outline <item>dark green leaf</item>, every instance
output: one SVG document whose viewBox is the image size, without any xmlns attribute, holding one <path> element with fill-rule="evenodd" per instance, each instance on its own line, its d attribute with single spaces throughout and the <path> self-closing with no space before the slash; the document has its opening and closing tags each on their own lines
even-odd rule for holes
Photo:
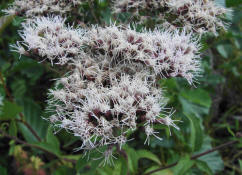
<svg viewBox="0 0 242 175">
<path fill-rule="evenodd" d="M 206 162 L 210 169 L 212 170 L 213 174 L 217 174 L 215 173 L 222 171 L 224 167 L 223 160 L 222 161 L 221 157 L 217 151 L 212 153 L 211 153 L 203 156 L 199 158 L 198 159 L 204 162 Z M 208 150 L 212 148 L 211 143 L 211 138 L 209 136 L 205 136 L 207 137 L 204 137 L 204 139 L 201 149 L 197 152 L 194 154 L 198 154 Z"/>
<path fill-rule="evenodd" d="M 152 173 L 152 175 L 174 175 L 172 171 L 169 169 L 164 169 L 166 170 L 157 171 L 159 172 Z M 146 174 L 150 172 L 159 168 L 161 167 L 158 166 L 152 166 L 146 170 L 143 174 Z"/>
<path fill-rule="evenodd" d="M 85 172 L 85 171 L 84 167 L 87 166 L 88 162 L 89 163 L 87 159 L 87 157 L 80 157 L 76 164 L 75 168 L 77 172 L 83 172 L 81 173 Z"/>
<path fill-rule="evenodd" d="M 53 133 L 53 128 L 51 127 L 49 127 L 47 131 L 46 140 L 47 143 L 52 145 L 52 146 L 58 150 L 60 149 L 60 144 L 58 139 Z"/>
<path fill-rule="evenodd" d="M 130 172 L 135 173 L 138 168 L 138 156 L 136 152 L 133 148 L 131 148 L 126 145 L 124 148 L 124 150 L 127 154 L 128 158 L 128 163 Z"/>
<path fill-rule="evenodd" d="M 33 100 L 29 99 L 20 99 L 22 100 L 18 102 L 23 106 L 24 110 L 23 114 L 26 122 L 29 124 L 38 135 L 40 138 L 45 139 L 47 131 L 48 126 L 48 122 L 42 118 L 43 116 L 43 114 L 42 110 L 39 105 L 34 102 Z M 21 124 L 19 124 L 20 128 L 21 131 L 26 140 L 30 143 L 38 142 L 34 136 L 28 129 L 25 125 Z"/>
<path fill-rule="evenodd" d="M 205 114 L 208 114 L 209 112 L 209 108 L 194 104 L 180 96 L 178 98 L 182 106 L 182 109 L 184 113 L 190 114 L 194 114 L 198 117 L 200 117 Z"/>
<path fill-rule="evenodd" d="M 1 108 L 2 108 L 2 112 L 0 114 L 0 120 L 7 120 L 15 118 L 17 115 L 18 114 L 22 111 L 22 108 L 16 104 L 6 100 L 4 100 L 3 105 Z"/>
<path fill-rule="evenodd" d="M 233 49 L 231 45 L 229 44 L 221 44 L 217 46 L 217 50 L 221 55 L 222 56 L 225 58 L 230 58 L 228 57 L 232 54 L 230 54 L 232 49 Z"/>
<path fill-rule="evenodd" d="M 15 120 L 11 120 L 9 128 L 9 134 L 12 136 L 17 136 L 17 128 L 16 121 Z"/>
<path fill-rule="evenodd" d="M 178 163 L 173 169 L 173 171 L 174 175 L 183 175 L 193 166 L 195 162 L 192 160 L 191 160 L 189 155 L 186 155 L 184 156 L 180 159 Z"/>
<path fill-rule="evenodd" d="M 138 159 L 145 158 L 146 158 L 155 162 L 159 165 L 161 165 L 161 163 L 159 159 L 156 155 L 151 152 L 147 150 L 138 150 L 137 153 Z"/>
<path fill-rule="evenodd" d="M 129 170 L 128 165 L 128 163 L 122 156 L 121 161 L 121 170 L 120 175 L 127 175 L 127 174 Z"/>
<path fill-rule="evenodd" d="M 212 175 L 213 174 L 211 169 L 210 168 L 207 163 L 199 160 L 196 160 L 196 163 L 195 163 L 198 168 L 202 171 L 209 175 Z"/>
<path fill-rule="evenodd" d="M 189 119 L 190 123 L 191 132 L 190 139 L 190 143 L 192 150 L 192 152 L 199 150 L 201 148 L 203 141 L 203 134 L 201 126 L 201 122 L 200 119 L 195 116 L 191 114 L 185 114 L 188 119 Z"/>
<path fill-rule="evenodd" d="M 179 94 L 185 99 L 193 103 L 209 108 L 211 105 L 211 98 L 208 92 L 202 89 L 197 89 L 199 88 L 191 90 L 183 91 Z"/>
<path fill-rule="evenodd" d="M 57 168 L 58 169 L 54 171 L 53 175 L 75 175 L 75 171 L 71 168 L 66 166 L 60 166 Z"/>
<path fill-rule="evenodd" d="M 44 142 L 35 142 L 37 143 L 33 143 L 33 145 L 37 146 L 45 150 L 54 154 L 59 157 L 61 154 L 60 150 L 58 150 L 51 144 Z"/>
</svg>

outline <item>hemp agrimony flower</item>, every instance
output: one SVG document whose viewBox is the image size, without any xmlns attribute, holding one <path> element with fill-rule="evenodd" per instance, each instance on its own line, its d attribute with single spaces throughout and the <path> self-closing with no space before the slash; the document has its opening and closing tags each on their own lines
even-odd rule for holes
<svg viewBox="0 0 242 175">
<path fill-rule="evenodd" d="M 17 43 L 17 45 L 13 46 L 13 50 L 18 52 L 21 54 L 31 55 L 40 59 L 48 59 L 52 63 L 61 64 L 61 65 L 79 56 L 81 49 L 82 43 L 82 39 L 85 32 L 84 30 L 79 28 L 75 29 L 71 26 L 65 26 L 65 19 L 58 16 L 50 16 L 48 17 L 36 17 L 32 20 L 28 20 L 28 21 L 22 24 L 23 29 L 19 33 L 23 41 Z"/>
<path fill-rule="evenodd" d="M 16 15 L 30 17 L 34 17 L 37 15 L 57 14 L 65 14 L 65 13 L 70 11 L 74 9 L 73 8 L 85 2 L 87 2 L 87 0 L 15 0 L 7 10 L 4 10 L 5 13 L 12 15 Z"/>
<path fill-rule="evenodd" d="M 186 0 L 182 1 L 174 0 L 115 0 L 113 9 L 115 13 L 130 12 L 139 20 L 143 22 L 144 17 L 149 20 L 155 17 L 155 22 L 161 23 L 165 29 L 156 27 L 152 30 L 143 29 L 139 33 L 135 28 L 119 25 L 101 26 L 90 26 L 85 29 L 66 24 L 66 19 L 53 14 L 63 15 L 75 6 L 81 4 L 85 0 L 52 0 L 34 1 L 16 0 L 6 12 L 10 14 L 23 15 L 30 18 L 23 23 L 19 33 L 22 39 L 12 46 L 13 50 L 23 55 L 31 56 L 41 61 L 46 60 L 54 64 L 69 66 L 69 72 L 63 77 L 57 79 L 55 87 L 49 90 L 48 111 L 52 113 L 49 121 L 58 128 L 63 129 L 80 138 L 83 143 L 76 150 L 89 151 L 103 146 L 108 148 L 103 153 L 106 162 L 112 163 L 113 153 L 113 146 L 117 145 L 120 149 L 129 139 L 130 134 L 142 126 L 146 135 L 145 143 L 150 143 L 150 137 L 154 136 L 160 140 L 159 132 L 153 128 L 156 123 L 179 129 L 172 118 L 173 111 L 165 108 L 167 101 L 157 83 L 159 79 L 175 77 L 185 78 L 190 84 L 194 84 L 201 71 L 200 66 L 200 43 L 194 33 L 202 34 L 209 32 L 216 34 L 218 29 L 226 29 L 226 25 L 222 20 L 228 9 L 216 6 L 213 1 L 195 0 Z"/>
<path fill-rule="evenodd" d="M 148 0 L 150 1 L 142 0 L 114 0 L 113 3 L 114 3 L 113 12 L 116 13 L 126 12 L 130 12 L 140 21 L 144 23 L 149 20 L 155 20 L 155 23 L 159 23 L 163 26 L 175 29 L 181 28 L 195 32 L 199 34 L 203 34 L 209 32 L 216 34 L 219 29 L 226 30 L 227 24 L 223 20 L 226 14 L 229 10 L 220 6 L 215 4 L 213 0 L 172 0 Z"/>
<path fill-rule="evenodd" d="M 183 77 L 187 79 L 190 84 L 192 84 L 193 80 L 198 76 L 200 71 L 199 50 L 200 47 L 197 40 L 190 34 L 183 31 L 181 32 L 177 31 L 163 31 L 158 28 L 153 31 L 149 31 L 137 32 L 128 28 L 113 26 L 103 28 L 101 27 L 95 27 L 88 31 L 84 42 L 86 45 L 87 52 L 98 57 L 101 55 L 108 59 L 108 63 L 119 66 L 123 64 L 129 65 L 131 63 L 135 64 L 139 63 L 143 65 L 142 67 L 147 67 L 152 69 L 150 76 L 157 75 L 163 78 L 176 77 Z M 137 68 L 135 72 L 139 71 Z"/>
<path fill-rule="evenodd" d="M 143 75 L 137 74 L 133 76 L 125 75 L 116 75 L 108 77 L 103 77 L 104 79 L 103 83 L 95 82 L 95 79 L 87 81 L 86 77 L 82 70 L 77 67 L 72 74 L 57 81 L 56 89 L 50 90 L 49 111 L 53 110 L 57 112 L 51 117 L 50 121 L 55 124 L 55 126 L 71 131 L 75 136 L 79 136 L 82 140 L 82 144 L 81 148 L 84 149 L 91 147 L 92 149 L 100 146 L 117 144 L 121 146 L 127 142 L 126 134 L 137 129 L 138 124 L 145 123 L 145 127 L 152 128 L 153 124 L 160 120 L 172 120 L 169 118 L 162 118 L 161 115 L 165 111 L 164 106 L 166 101 L 162 95 L 162 91 L 152 86 Z M 159 132 L 146 132 L 148 137 Z"/>
</svg>

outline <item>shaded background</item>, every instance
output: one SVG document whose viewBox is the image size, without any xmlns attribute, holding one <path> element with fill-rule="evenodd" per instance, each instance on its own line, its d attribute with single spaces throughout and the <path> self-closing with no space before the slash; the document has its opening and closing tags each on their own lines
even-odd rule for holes
<svg viewBox="0 0 242 175">
<path fill-rule="evenodd" d="M 0 128 L 6 135 L 0 132 L 0 175 L 68 175 L 74 174 L 123 175 L 129 171 L 129 175 L 140 175 L 162 166 L 166 166 L 178 161 L 178 165 L 152 174 L 157 175 L 191 175 L 216 174 L 231 175 L 242 174 L 242 144 L 241 139 L 235 137 L 242 131 L 242 57 L 241 53 L 242 41 L 242 23 L 241 0 L 216 0 L 216 2 L 233 9 L 232 15 L 228 15 L 231 25 L 227 33 L 221 32 L 218 37 L 210 35 L 202 38 L 202 64 L 204 72 L 196 87 L 191 87 L 184 79 L 166 79 L 159 82 L 169 100 L 168 107 L 172 107 L 176 110 L 173 119 L 182 120 L 178 124 L 180 131 L 171 128 L 171 137 L 168 128 L 159 125 L 155 126 L 160 132 L 163 142 L 152 137 L 149 146 L 143 144 L 146 137 L 142 128 L 131 136 L 134 140 L 129 142 L 124 148 L 127 155 L 126 161 L 122 155 L 116 154 L 115 166 L 97 167 L 101 160 L 91 161 L 82 158 L 82 151 L 74 152 L 73 148 L 78 148 L 81 144 L 79 139 L 64 131 L 53 135 L 53 130 L 44 118 L 49 116 L 45 111 L 48 89 L 53 87 L 54 83 L 53 79 L 65 74 L 61 70 L 57 70 L 48 63 L 41 64 L 30 58 L 22 56 L 10 51 L 10 45 L 21 39 L 17 32 L 21 27 L 22 17 L 6 17 L 2 12 L 0 19 L 0 71 L 1 75 L 0 88 Z M 95 12 L 100 22 L 107 25 L 110 21 L 111 13 L 108 5 L 109 1 L 95 2 Z M 189 157 L 232 140 L 240 140 L 237 143 L 201 157 L 195 160 L 190 160 Z M 74 18 L 79 24 L 86 23 L 95 23 L 88 4 L 79 9 L 84 15 Z M 0 9 L 5 9 L 11 1 L 1 1 Z M 124 16 L 120 16 L 121 21 Z"/>
</svg>

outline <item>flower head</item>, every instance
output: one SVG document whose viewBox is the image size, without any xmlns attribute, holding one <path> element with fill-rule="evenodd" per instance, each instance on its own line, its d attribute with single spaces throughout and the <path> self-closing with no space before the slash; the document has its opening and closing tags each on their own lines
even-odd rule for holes
<svg viewBox="0 0 242 175">
<path fill-rule="evenodd" d="M 181 0 L 183 1 L 175 0 L 159 0 L 161 1 L 153 0 L 148 1 L 144 0 L 114 0 L 114 4 L 113 11 L 114 13 L 127 12 L 131 12 L 135 17 L 144 22 L 148 20 L 156 19 L 156 23 L 162 23 L 162 25 L 171 29 L 176 29 L 180 28 L 188 30 L 195 32 L 199 34 L 203 34 L 209 32 L 216 34 L 219 29 L 224 29 L 226 31 L 227 25 L 224 21 L 225 14 L 229 12 L 229 10 L 218 5 L 217 6 L 213 0 L 206 1 L 204 0 Z M 152 17 L 155 16 L 155 18 Z"/>
<path fill-rule="evenodd" d="M 83 3 L 88 1 L 86 0 L 42 0 L 15 0 L 10 6 L 8 9 L 4 10 L 5 13 L 12 15 L 17 15 L 31 17 L 31 18 L 39 15 L 54 14 L 65 14 L 65 13 L 70 11 L 77 5 L 79 5 Z"/>
</svg>

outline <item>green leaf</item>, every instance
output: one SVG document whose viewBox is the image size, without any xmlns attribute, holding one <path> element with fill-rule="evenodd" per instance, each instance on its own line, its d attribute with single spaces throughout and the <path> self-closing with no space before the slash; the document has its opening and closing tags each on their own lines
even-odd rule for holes
<svg viewBox="0 0 242 175">
<path fill-rule="evenodd" d="M 182 91 L 180 94 L 183 98 L 191 102 L 192 103 L 193 103 L 209 108 L 211 105 L 212 101 L 210 96 L 208 92 L 202 89 L 192 89 L 194 90 L 190 90 Z"/>
<path fill-rule="evenodd" d="M 242 160 L 239 159 L 238 162 L 239 160 L 240 169 L 242 172 Z"/>
<path fill-rule="evenodd" d="M 172 171 L 169 169 L 163 169 L 165 170 L 161 170 L 157 172 L 151 174 L 154 175 L 174 175 Z M 152 166 L 146 170 L 143 174 L 146 174 L 150 172 L 159 168 L 161 167 L 159 166 Z"/>
<path fill-rule="evenodd" d="M 212 170 L 213 174 L 217 174 L 215 173 L 220 172 L 223 170 L 224 166 L 223 159 L 222 161 L 221 157 L 217 151 L 213 152 L 209 154 L 203 156 L 197 159 L 200 160 L 207 163 L 207 164 L 211 170 Z M 204 139 L 201 149 L 197 152 L 193 154 L 199 154 L 208 150 L 212 149 L 211 142 L 211 138 L 209 136 L 205 136 L 207 137 L 204 137 Z"/>
<path fill-rule="evenodd" d="M 129 170 L 128 163 L 124 158 L 123 156 L 121 159 L 121 170 L 120 175 L 127 175 L 127 174 Z"/>
<path fill-rule="evenodd" d="M 135 173 L 137 171 L 138 167 L 138 156 L 136 152 L 133 148 L 131 148 L 126 145 L 124 146 L 124 150 L 127 154 L 128 158 L 128 166 L 131 173 Z"/>
<path fill-rule="evenodd" d="M 156 155 L 151 152 L 147 150 L 139 150 L 137 151 L 138 159 L 145 158 L 146 158 L 155 162 L 159 165 L 161 165 L 161 163 L 159 159 Z"/>
<path fill-rule="evenodd" d="M 37 146 L 45 150 L 54 154 L 58 157 L 60 157 L 61 154 L 60 150 L 56 149 L 53 145 L 45 142 L 35 142 L 37 143 L 33 143 L 33 145 Z"/>
<path fill-rule="evenodd" d="M 60 149 L 60 144 L 58 139 L 53 133 L 53 128 L 50 126 L 47 131 L 46 140 L 47 143 L 52 145 L 52 146 L 58 150 Z"/>
<path fill-rule="evenodd" d="M 5 99 L 2 108 L 1 106 L 2 110 L 0 117 L 0 120 L 7 120 L 15 118 L 17 115 L 18 114 L 22 111 L 22 108 L 16 104 L 6 100 Z"/>
<path fill-rule="evenodd" d="M 11 120 L 9 128 L 9 134 L 12 136 L 17 136 L 17 126 L 16 121 L 12 120 Z"/>
<path fill-rule="evenodd" d="M 11 84 L 11 88 L 13 93 L 12 93 L 15 98 L 18 98 L 24 96 L 25 92 L 27 91 L 26 82 L 26 81 L 22 79 L 18 79 L 12 82 L 14 83 Z"/>
<path fill-rule="evenodd" d="M 226 0 L 226 6 L 229 7 L 235 7 L 240 5 L 241 3 L 242 5 L 242 0 Z"/>
<path fill-rule="evenodd" d="M 54 171 L 53 175 L 75 175 L 75 173 L 74 169 L 73 169 L 69 167 L 65 166 L 61 165 L 63 166 L 58 166 L 58 168 Z"/>
<path fill-rule="evenodd" d="M 185 99 L 181 96 L 178 97 L 178 98 L 182 106 L 182 109 L 184 113 L 190 114 L 194 114 L 198 117 L 200 117 L 204 115 L 207 115 L 209 112 L 209 108 L 205 107 L 203 107 L 199 105 L 194 104 Z"/>
<path fill-rule="evenodd" d="M 199 169 L 209 175 L 212 175 L 213 173 L 211 169 L 210 168 L 207 163 L 199 160 L 196 160 L 196 163 L 195 163 L 198 169 Z"/>
<path fill-rule="evenodd" d="M 220 54 L 222 56 L 225 58 L 229 58 L 231 51 L 232 50 L 233 50 L 232 46 L 229 44 L 221 44 L 217 46 L 217 50 Z"/>
<path fill-rule="evenodd" d="M 45 121 L 42 117 L 43 115 L 41 107 L 32 100 L 30 99 L 21 99 L 21 102 L 19 99 L 19 102 L 24 109 L 24 111 L 23 113 L 25 121 L 31 126 L 41 139 L 45 139 L 47 131 L 48 125 L 47 121 Z M 37 140 L 31 132 L 29 132 L 28 128 L 24 125 L 20 123 L 19 126 L 21 127 L 19 127 L 24 137 L 27 141 L 27 142 L 32 143 L 37 142 Z"/>
<path fill-rule="evenodd" d="M 81 172 L 84 173 L 85 172 L 84 167 L 87 166 L 88 162 L 89 163 L 87 159 L 87 157 L 82 158 L 84 157 L 80 157 L 76 164 L 75 168 L 77 172 Z"/>
<path fill-rule="evenodd" d="M 183 175 L 193 166 L 195 162 L 192 160 L 191 160 L 189 155 L 185 155 L 185 156 L 181 158 L 178 162 L 178 163 L 173 169 L 173 171 L 174 175 Z"/>
<path fill-rule="evenodd" d="M 190 123 L 191 132 L 190 139 L 190 143 L 192 150 L 192 152 L 197 151 L 201 148 L 203 141 L 203 134 L 201 126 L 201 122 L 200 119 L 195 116 L 191 114 L 185 114 L 188 119 L 189 119 Z"/>
</svg>

